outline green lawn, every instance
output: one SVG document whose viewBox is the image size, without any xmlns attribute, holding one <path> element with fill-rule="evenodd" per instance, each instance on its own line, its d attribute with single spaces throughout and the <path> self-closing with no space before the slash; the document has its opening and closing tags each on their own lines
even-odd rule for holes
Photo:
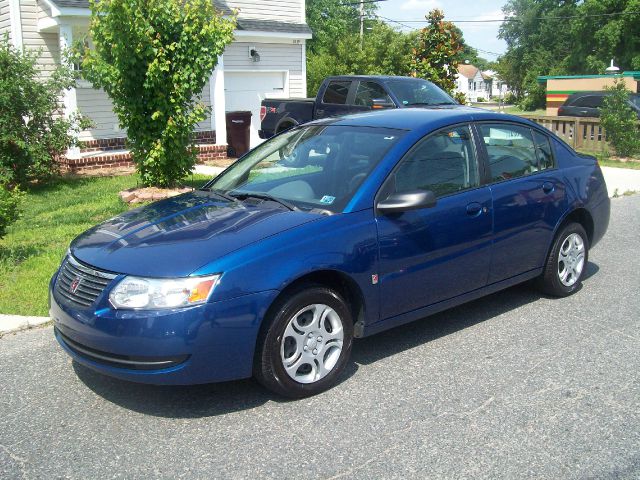
<svg viewBox="0 0 640 480">
<path fill-rule="evenodd" d="M 533 111 L 526 111 L 521 109 L 520 107 L 513 105 L 514 106 L 509 106 L 504 109 L 504 112 L 509 114 L 518 115 L 542 115 L 542 116 L 546 115 L 546 109 L 540 109 Z"/>
<path fill-rule="evenodd" d="M 137 186 L 138 178 L 135 174 L 129 176 L 65 178 L 46 186 L 35 187 L 24 196 L 22 217 L 10 227 L 6 236 L 0 240 L 0 313 L 44 316 L 48 315 L 47 298 L 48 282 L 58 266 L 71 240 L 86 229 L 129 208 L 118 196 L 119 191 Z M 184 183 L 191 186 L 199 186 L 205 183 L 209 176 L 196 175 Z"/>
</svg>

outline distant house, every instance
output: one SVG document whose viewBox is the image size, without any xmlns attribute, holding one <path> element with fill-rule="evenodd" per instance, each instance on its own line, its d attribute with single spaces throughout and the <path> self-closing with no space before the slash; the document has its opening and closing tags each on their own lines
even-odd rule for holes
<svg viewBox="0 0 640 480">
<path fill-rule="evenodd" d="M 477 102 L 479 98 L 483 99 L 487 101 L 494 97 L 498 98 L 503 97 L 509 92 L 509 87 L 497 76 L 496 72 L 489 70 L 483 72 L 478 68 L 471 64 L 460 64 L 458 67 L 458 74 L 456 80 L 456 87 L 455 92 L 463 93 L 469 102 Z"/>
<path fill-rule="evenodd" d="M 306 97 L 306 66 L 305 43 L 312 36 L 305 20 L 305 0 L 271 0 L 267 2 L 246 0 L 213 1 L 221 12 L 229 15 L 234 8 L 239 11 L 234 40 L 225 50 L 203 90 L 202 100 L 213 108 L 212 114 L 196 128 L 199 142 L 222 145 L 226 144 L 225 111 L 250 110 L 253 114 L 251 133 L 252 145 L 258 143 L 260 99 L 271 96 Z M 61 52 L 70 46 L 72 42 L 87 35 L 90 17 L 89 0 L 0 0 L 0 36 L 8 32 L 12 44 L 19 48 L 42 49 L 40 65 L 46 76 L 55 64 L 61 62 Z M 109 98 L 103 90 L 94 89 L 87 81 L 79 81 L 76 87 L 64 96 L 64 109 L 66 114 L 79 111 L 94 121 L 95 127 L 80 134 L 86 149 L 99 150 L 123 149 L 126 133 L 119 125 Z"/>
</svg>

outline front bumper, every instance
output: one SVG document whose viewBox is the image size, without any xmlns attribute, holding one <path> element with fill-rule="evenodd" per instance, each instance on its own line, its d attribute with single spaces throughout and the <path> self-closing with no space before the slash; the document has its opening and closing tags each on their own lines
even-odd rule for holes
<svg viewBox="0 0 640 480">
<path fill-rule="evenodd" d="M 56 339 L 75 361 L 101 373 L 126 380 L 143 383 L 185 385 L 233 380 L 251 376 L 256 338 L 266 310 L 276 295 L 277 291 L 267 291 L 188 308 L 162 311 L 127 311 L 108 308 L 83 310 L 72 308 L 57 299 L 50 288 L 50 314 L 54 321 Z"/>
</svg>

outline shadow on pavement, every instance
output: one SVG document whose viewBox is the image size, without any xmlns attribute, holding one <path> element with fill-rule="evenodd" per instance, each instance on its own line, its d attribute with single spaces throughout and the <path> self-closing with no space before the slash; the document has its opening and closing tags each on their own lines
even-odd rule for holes
<svg viewBox="0 0 640 480">
<path fill-rule="evenodd" d="M 220 415 L 259 407 L 269 401 L 284 402 L 290 401 L 266 390 L 252 379 L 214 384 L 187 386 L 159 386 L 131 383 L 99 374 L 73 361 L 73 367 L 79 379 L 89 388 L 104 399 L 127 409 L 150 415 L 171 418 L 196 418 Z M 528 284 L 522 284 L 409 324 L 386 331 L 371 337 L 355 340 L 351 360 L 339 382 L 344 382 L 356 373 L 360 365 L 368 365 L 377 361 L 466 328 L 544 297 Z M 588 262 L 585 278 L 587 282 L 599 269 L 596 264 Z"/>
</svg>

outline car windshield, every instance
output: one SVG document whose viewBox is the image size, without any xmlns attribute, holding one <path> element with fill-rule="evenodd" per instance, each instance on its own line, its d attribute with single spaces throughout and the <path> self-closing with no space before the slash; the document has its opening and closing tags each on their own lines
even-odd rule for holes
<svg viewBox="0 0 640 480">
<path fill-rule="evenodd" d="M 331 212 L 341 212 L 360 185 L 371 171 L 405 132 L 404 130 L 367 127 L 324 125 L 314 125 L 290 130 L 269 140 L 247 154 L 204 188 L 227 198 L 242 199 L 253 197 L 264 200 L 271 200 L 293 209 L 309 210 L 318 209 Z"/>
<path fill-rule="evenodd" d="M 421 79 L 413 79 L 404 78 L 400 79 L 390 80 L 386 83 L 389 88 L 401 103 L 406 106 L 417 105 L 456 105 L 457 102 L 431 82 Z"/>
</svg>

